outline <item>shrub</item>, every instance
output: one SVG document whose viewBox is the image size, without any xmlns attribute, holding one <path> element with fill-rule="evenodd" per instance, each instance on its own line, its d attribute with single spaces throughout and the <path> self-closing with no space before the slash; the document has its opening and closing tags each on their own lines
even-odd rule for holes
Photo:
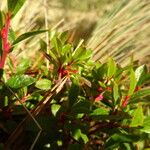
<svg viewBox="0 0 150 150">
<path fill-rule="evenodd" d="M 14 3 L 9 0 L 8 5 L 9 13 L 5 14 L 1 12 L 1 24 L 0 52 L 1 56 L 0 61 L 1 66 L 0 95 L 0 131 L 0 137 L 1 147 L 5 149 L 34 149 L 70 149 L 68 150 L 77 149 L 128 149 L 126 150 L 144 148 L 148 147 L 148 141 L 150 130 L 149 124 L 150 120 L 148 108 L 148 97 L 150 94 L 150 88 L 144 85 L 150 80 L 150 75 L 145 65 L 135 68 L 133 64 L 123 68 L 110 57 L 106 63 L 94 62 L 92 59 L 92 50 L 86 48 L 83 44 L 82 40 L 76 45 L 68 42 L 67 32 L 60 33 L 55 31 L 55 33 L 45 30 L 41 30 L 25 33 L 16 38 L 12 38 L 15 33 L 9 25 L 12 17 L 19 11 L 24 1 L 17 1 Z M 5 61 L 9 52 L 13 51 L 18 43 L 25 39 L 44 32 L 49 32 L 51 47 L 47 50 L 47 44 L 42 38 L 39 42 L 41 55 L 36 57 L 38 58 L 34 63 L 31 58 L 25 59 L 21 59 L 17 62 L 8 57 L 8 68 L 4 68 Z M 47 59 L 48 63 L 44 60 Z"/>
</svg>

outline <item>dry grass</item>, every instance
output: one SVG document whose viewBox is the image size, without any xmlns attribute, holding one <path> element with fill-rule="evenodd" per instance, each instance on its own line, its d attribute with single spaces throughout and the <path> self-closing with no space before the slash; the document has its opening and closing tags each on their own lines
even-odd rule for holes
<svg viewBox="0 0 150 150">
<path fill-rule="evenodd" d="M 114 57 L 117 61 L 118 62 L 123 65 L 127 65 L 130 61 L 130 59 L 128 59 L 133 57 L 134 60 L 138 60 L 141 59 L 150 54 L 150 44 L 149 46 L 150 39 L 148 38 L 150 34 L 150 11 L 149 13 L 150 4 L 148 1 L 144 0 L 143 1 L 139 0 L 133 0 L 131 1 L 125 1 L 121 3 L 117 2 L 115 6 L 112 10 L 112 11 L 108 13 L 99 20 L 97 27 L 94 32 L 89 41 L 88 42 L 88 47 L 94 49 L 94 60 L 100 60 L 103 62 L 105 62 L 109 56 Z"/>
<path fill-rule="evenodd" d="M 83 0 L 82 2 L 79 0 L 55 0 L 47 1 L 47 6 L 45 6 L 42 0 L 36 1 L 38 0 L 27 0 L 25 5 L 12 22 L 12 26 L 18 35 L 25 32 L 41 28 L 45 28 L 45 20 L 44 22 L 45 15 L 44 10 L 47 9 L 47 16 L 48 26 L 51 30 L 58 22 L 62 22 L 57 28 L 58 31 L 71 30 L 74 32 L 73 38 L 76 39 L 81 38 L 85 38 L 86 43 L 88 47 L 94 50 L 94 55 L 93 59 L 96 61 L 99 60 L 105 62 L 109 56 L 114 57 L 116 61 L 124 66 L 128 64 L 131 60 L 142 60 L 141 62 L 143 63 L 143 59 L 150 54 L 149 36 L 150 32 L 149 28 L 150 26 L 150 14 L 149 10 L 150 6 L 150 2 L 147 0 L 125 0 L 121 1 L 113 0 L 102 1 L 94 0 Z M 19 45 L 18 50 L 15 51 L 14 54 L 20 56 L 33 56 L 39 47 L 38 42 L 39 38 L 45 38 L 45 35 L 40 36 L 29 41 L 29 40 Z M 6 0 L 4 0 L 0 5 L 4 10 Z M 23 50 L 28 49 L 27 52 Z"/>
</svg>

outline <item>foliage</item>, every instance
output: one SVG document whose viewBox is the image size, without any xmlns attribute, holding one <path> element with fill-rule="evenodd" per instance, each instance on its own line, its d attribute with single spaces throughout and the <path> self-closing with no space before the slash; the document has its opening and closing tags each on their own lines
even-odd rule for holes
<svg viewBox="0 0 150 150">
<path fill-rule="evenodd" d="M 150 88 L 145 86 L 150 80 L 150 75 L 145 65 L 135 68 L 133 64 L 123 68 L 110 57 L 106 63 L 94 62 L 92 58 L 93 54 L 92 50 L 83 45 L 81 40 L 77 45 L 69 42 L 67 32 L 60 32 L 48 31 L 51 45 L 49 47 L 43 39 L 39 40 L 40 50 L 40 55 L 38 55 L 36 60 L 28 58 L 22 58 L 19 60 L 14 60 L 7 55 L 7 67 L 1 67 L 0 92 L 0 148 L 7 149 L 17 150 L 18 148 L 23 149 L 66 149 L 70 150 L 77 149 L 123 149 L 127 150 L 140 148 L 143 149 L 148 147 L 150 128 L 149 124 L 150 120 L 149 111 L 144 107 L 149 107 L 148 97 L 150 96 Z M 48 30 L 41 30 L 24 33 L 18 37 L 12 38 L 12 34 L 17 35 L 10 26 L 7 42 L 10 42 L 10 53 L 15 50 L 16 46 L 22 41 L 28 38 L 47 31 Z M 9 17 L 13 17 L 21 7 L 23 3 L 19 4 L 17 0 L 14 7 L 10 6 L 12 1 L 8 1 L 8 8 L 15 13 Z M 5 48 L 2 34 L 0 38 L 1 44 L 0 51 L 1 53 L 0 62 L 6 63 L 3 59 Z M 1 27 L 1 32 L 6 27 L 7 19 L 3 19 L 3 24 Z M 4 12 L 1 12 L 2 18 L 5 18 Z M 139 144 L 142 140 L 143 145 Z"/>
</svg>

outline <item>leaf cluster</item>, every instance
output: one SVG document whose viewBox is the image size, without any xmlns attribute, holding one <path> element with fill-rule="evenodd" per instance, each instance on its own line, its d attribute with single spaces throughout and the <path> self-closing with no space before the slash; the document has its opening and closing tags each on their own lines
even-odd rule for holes
<svg viewBox="0 0 150 150">
<path fill-rule="evenodd" d="M 21 149 L 27 149 L 35 147 L 35 149 L 66 149 L 70 150 L 77 149 L 115 149 L 130 150 L 140 146 L 140 141 L 143 141 L 143 149 L 147 147 L 150 130 L 149 124 L 150 120 L 148 107 L 149 105 L 150 88 L 145 86 L 150 80 L 150 75 L 145 64 L 136 68 L 132 64 L 123 68 L 110 57 L 106 63 L 96 62 L 92 61 L 92 50 L 86 48 L 81 39 L 78 44 L 69 43 L 69 38 L 67 32 L 60 33 L 60 32 L 49 31 L 50 45 L 49 50 L 47 44 L 42 38 L 39 42 L 40 48 L 40 58 L 35 62 L 30 58 L 26 59 L 22 58 L 16 63 L 10 58 L 8 58 L 8 68 L 3 70 L 0 81 L 0 147 L 8 147 L 15 150 L 19 145 Z M 43 33 L 48 30 L 41 30 L 24 33 L 16 38 L 12 38 L 12 34 L 15 35 L 15 31 L 11 30 L 9 36 L 12 41 L 12 50 L 15 50 L 15 46 L 22 41 L 32 36 Z M 8 0 L 8 8 L 12 13 L 13 18 L 25 1 L 17 1 Z M 0 18 L 4 18 L 3 13 L 1 11 Z M 39 129 L 41 130 L 40 135 L 37 135 Z M 48 62 L 48 67 L 46 64 L 46 59 Z M 3 52 L 1 47 L 0 52 Z M 101 100 L 99 98 L 101 94 Z"/>
</svg>

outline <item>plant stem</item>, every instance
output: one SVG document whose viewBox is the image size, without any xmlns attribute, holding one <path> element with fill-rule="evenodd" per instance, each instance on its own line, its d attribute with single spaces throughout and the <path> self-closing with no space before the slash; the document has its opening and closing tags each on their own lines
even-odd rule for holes
<svg viewBox="0 0 150 150">
<path fill-rule="evenodd" d="M 45 23 L 45 28 L 48 29 L 48 15 L 47 4 L 47 0 L 44 0 L 44 9 Z M 45 34 L 46 38 L 47 48 L 47 54 L 49 54 L 49 32 L 46 32 Z M 49 69 L 49 60 L 46 60 L 46 64 L 48 69 Z"/>
</svg>

